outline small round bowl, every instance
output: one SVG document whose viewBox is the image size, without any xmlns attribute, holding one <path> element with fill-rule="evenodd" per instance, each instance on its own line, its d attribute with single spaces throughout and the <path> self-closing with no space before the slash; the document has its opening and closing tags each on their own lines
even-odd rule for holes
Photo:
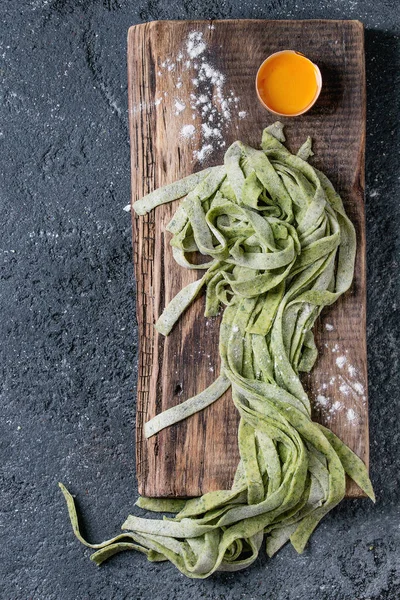
<svg viewBox="0 0 400 600">
<path fill-rule="evenodd" d="M 322 87 L 322 78 L 320 70 L 318 66 L 301 53 L 293 50 L 284 50 L 272 54 L 261 64 L 257 72 L 256 79 L 256 90 L 258 98 L 263 107 L 273 114 L 284 117 L 295 117 L 303 114 L 310 110 L 317 100 L 320 94 Z M 311 102 L 304 108 L 300 111 L 295 113 L 289 113 L 278 112 L 270 107 L 261 96 L 259 89 L 259 84 L 260 76 L 266 64 L 279 54 L 293 53 L 301 56 L 313 66 L 316 82 L 316 92 Z"/>
</svg>

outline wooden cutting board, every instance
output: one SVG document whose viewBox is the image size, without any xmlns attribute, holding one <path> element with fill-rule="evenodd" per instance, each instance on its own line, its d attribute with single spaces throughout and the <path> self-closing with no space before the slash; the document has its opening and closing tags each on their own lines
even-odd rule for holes
<svg viewBox="0 0 400 600">
<path fill-rule="evenodd" d="M 211 165 L 221 164 L 225 150 L 236 138 L 258 148 L 263 127 L 277 120 L 258 103 L 255 90 L 255 78 L 258 67 L 269 54 L 286 48 L 299 50 L 320 66 L 323 82 L 322 93 L 315 107 L 306 115 L 283 120 L 289 149 L 295 152 L 308 135 L 312 136 L 315 155 L 311 163 L 326 173 L 342 196 L 346 210 L 356 229 L 358 246 L 354 281 L 351 290 L 332 307 L 324 310 L 315 327 L 319 358 L 311 374 L 303 379 L 313 404 L 313 418 L 329 427 L 368 464 L 368 437 L 364 191 L 365 101 L 364 39 L 362 23 L 355 21 L 293 21 L 229 20 L 225 21 L 174 21 L 152 22 L 131 27 L 128 36 L 128 79 L 133 201 L 156 188 Z M 177 207 L 177 202 L 159 208 L 143 218 L 132 215 L 134 259 L 137 285 L 137 317 L 140 334 L 140 349 L 137 400 L 137 476 L 141 495 L 173 497 L 197 496 L 212 490 L 230 487 L 239 458 L 237 443 L 238 416 L 229 392 L 204 411 L 146 441 L 143 429 L 144 423 L 156 414 L 194 395 L 212 383 L 219 371 L 218 342 L 220 317 L 204 319 L 204 297 L 200 297 L 179 321 L 168 338 L 159 335 L 153 326 L 164 307 L 182 287 L 199 277 L 199 273 L 183 269 L 174 262 L 169 244 L 171 235 L 164 229 Z M 362 495 L 358 487 L 349 481 L 347 495 L 353 497 Z"/>
</svg>

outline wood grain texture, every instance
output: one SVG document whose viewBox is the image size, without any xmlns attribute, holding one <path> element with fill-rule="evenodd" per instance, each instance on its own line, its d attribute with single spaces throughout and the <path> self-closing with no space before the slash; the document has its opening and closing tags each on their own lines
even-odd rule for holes
<svg viewBox="0 0 400 600">
<path fill-rule="evenodd" d="M 303 379 L 314 405 L 313 418 L 329 427 L 368 464 L 368 426 L 366 336 L 366 291 L 364 201 L 365 94 L 364 39 L 362 23 L 354 21 L 283 21 L 234 20 L 228 21 L 168 21 L 147 23 L 130 28 L 128 36 L 128 78 L 132 181 L 132 202 L 160 186 L 208 166 L 222 163 L 224 148 L 216 148 L 201 165 L 194 158 L 193 151 L 200 148 L 201 114 L 188 108 L 191 94 L 199 94 L 192 81 L 196 74 L 193 65 L 176 59 L 181 51 L 184 55 L 188 33 L 202 31 L 207 47 L 202 58 L 225 75 L 224 92 L 240 99 L 223 131 L 227 146 L 238 139 L 258 148 L 262 129 L 276 120 L 258 103 L 254 85 L 257 68 L 270 53 L 287 48 L 301 51 L 320 66 L 323 80 L 322 95 L 311 111 L 300 117 L 283 119 L 289 148 L 294 152 L 310 134 L 315 154 L 311 162 L 327 174 L 343 198 L 346 210 L 356 229 L 358 246 L 354 282 L 350 291 L 333 306 L 324 310 L 315 327 L 319 358 L 312 372 Z M 218 344 L 220 317 L 206 320 L 203 316 L 204 297 L 198 298 L 166 339 L 152 327 L 164 307 L 183 286 L 195 280 L 200 274 L 180 268 L 173 260 L 165 226 L 176 208 L 175 204 L 160 207 L 145 217 L 132 216 L 134 258 L 137 286 L 137 317 L 140 333 L 140 351 L 137 402 L 137 473 L 140 494 L 148 496 L 185 497 L 230 487 L 238 460 L 237 433 L 238 417 L 228 392 L 212 406 L 182 423 L 173 426 L 146 441 L 142 427 L 149 418 L 199 392 L 214 381 L 219 369 Z M 180 137 L 180 129 L 187 124 L 194 124 L 197 132 L 192 140 Z M 348 482 L 347 495 L 354 498 L 363 494 L 355 484 Z M 314 401 L 319 394 L 326 397 L 333 410 L 328 410 Z M 180 112 L 176 109 L 175 100 L 183 101 L 187 107 Z M 346 364 L 340 369 L 335 359 L 346 356 Z M 246 111 L 246 118 L 239 118 L 238 111 Z M 354 411 L 354 419 L 349 421 L 349 409 Z"/>
</svg>

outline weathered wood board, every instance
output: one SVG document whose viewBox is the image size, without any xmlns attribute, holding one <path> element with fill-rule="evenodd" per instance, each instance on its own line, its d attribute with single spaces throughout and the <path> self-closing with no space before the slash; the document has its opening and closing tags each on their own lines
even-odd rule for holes
<svg viewBox="0 0 400 600">
<path fill-rule="evenodd" d="M 128 77 L 133 201 L 156 188 L 205 167 L 221 163 L 226 147 L 238 138 L 258 148 L 262 129 L 276 119 L 259 104 L 255 90 L 255 77 L 259 65 L 271 53 L 286 48 L 298 50 L 318 64 L 322 72 L 323 88 L 318 102 L 307 115 L 283 120 L 289 147 L 294 152 L 310 134 L 314 141 L 312 163 L 328 175 L 343 198 L 346 210 L 356 228 L 358 245 L 354 283 L 350 291 L 332 307 L 324 311 L 316 325 L 316 339 L 320 354 L 313 371 L 303 380 L 314 405 L 314 418 L 332 429 L 368 464 L 368 436 L 364 195 L 365 99 L 364 42 L 362 23 L 354 21 L 286 21 L 233 20 L 229 21 L 168 21 L 147 23 L 130 28 L 128 36 Z M 147 496 L 186 497 L 230 486 L 238 460 L 237 433 L 238 418 L 229 393 L 201 413 L 160 433 L 147 441 L 143 432 L 144 423 L 159 412 L 194 395 L 213 382 L 219 370 L 218 348 L 219 318 L 203 318 L 204 297 L 199 297 L 166 339 L 152 326 L 164 307 L 181 288 L 198 277 L 199 273 L 182 269 L 173 260 L 165 227 L 176 208 L 175 204 L 161 206 L 145 217 L 132 216 L 134 258 L 137 286 L 137 317 L 140 333 L 140 349 L 137 403 L 137 473 L 140 493 Z M 347 495 L 353 497 L 362 495 L 357 486 L 349 482 Z M 216 130 L 211 134 L 203 124 Z"/>
</svg>

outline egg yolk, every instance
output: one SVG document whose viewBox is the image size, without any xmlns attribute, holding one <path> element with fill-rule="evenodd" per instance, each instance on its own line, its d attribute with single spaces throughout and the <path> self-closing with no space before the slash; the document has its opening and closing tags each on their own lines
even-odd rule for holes
<svg viewBox="0 0 400 600">
<path fill-rule="evenodd" d="M 296 114 L 306 109 L 313 101 L 318 91 L 317 71 L 313 63 L 303 56 L 293 51 L 286 51 L 273 56 L 260 67 L 257 79 L 257 86 L 260 97 L 269 108 L 276 112 L 288 115 Z"/>
</svg>

